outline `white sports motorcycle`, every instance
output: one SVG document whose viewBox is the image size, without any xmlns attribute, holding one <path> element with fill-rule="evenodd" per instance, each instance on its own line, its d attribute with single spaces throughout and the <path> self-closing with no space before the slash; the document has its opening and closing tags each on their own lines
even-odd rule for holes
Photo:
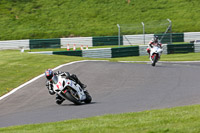
<svg viewBox="0 0 200 133">
<path fill-rule="evenodd" d="M 157 45 L 153 45 L 152 49 L 151 47 L 150 58 L 151 63 L 152 61 L 152 66 L 155 66 L 156 64 L 159 60 L 163 50 L 161 47 Z"/>
<path fill-rule="evenodd" d="M 78 85 L 75 81 L 68 79 L 65 78 L 60 75 L 54 75 L 52 79 L 53 83 L 53 88 L 54 92 L 55 92 L 60 96 L 66 100 L 68 100 L 74 103 L 75 104 L 79 105 L 83 103 L 83 102 L 88 103 L 90 103 L 92 99 L 92 98 L 89 93 L 85 90 L 82 89 L 79 84 Z"/>
</svg>

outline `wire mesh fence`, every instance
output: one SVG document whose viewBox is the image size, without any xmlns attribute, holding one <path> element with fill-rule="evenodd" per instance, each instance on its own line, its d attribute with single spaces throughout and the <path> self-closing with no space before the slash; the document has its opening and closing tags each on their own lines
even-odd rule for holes
<svg viewBox="0 0 200 133">
<path fill-rule="evenodd" d="M 162 35 L 158 38 L 162 40 L 165 36 L 165 41 L 166 43 L 166 38 L 169 40 L 168 43 L 170 43 L 172 38 L 171 34 L 171 26 L 172 28 L 171 22 L 168 18 L 167 20 L 153 20 L 145 22 L 130 24 L 118 24 L 118 37 L 123 36 L 123 41 L 125 41 L 124 45 L 134 45 L 147 44 L 153 36 L 151 35 L 157 34 Z M 137 36 L 135 36 L 135 34 L 140 34 Z M 119 40 L 119 44 L 120 46 L 120 42 Z M 169 31 L 170 33 L 168 33 Z"/>
</svg>

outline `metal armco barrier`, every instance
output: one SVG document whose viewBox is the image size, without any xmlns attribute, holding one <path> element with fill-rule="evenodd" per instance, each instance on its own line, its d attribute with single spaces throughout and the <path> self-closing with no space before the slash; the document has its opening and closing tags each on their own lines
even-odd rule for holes
<svg viewBox="0 0 200 133">
<path fill-rule="evenodd" d="M 76 50 L 78 51 L 57 51 L 53 52 L 53 54 L 60 55 L 74 56 L 81 56 L 82 58 L 82 51 L 80 50 Z"/>
<path fill-rule="evenodd" d="M 93 37 L 92 42 L 93 40 L 93 46 L 98 46 L 113 45 L 118 45 L 118 36 L 105 36 L 103 37 Z M 120 37 L 120 44 L 123 45 L 123 37 Z"/>
<path fill-rule="evenodd" d="M 20 49 L 24 48 L 25 49 L 29 49 L 29 40 L 10 40 L 6 41 L 0 41 L 0 49 Z"/>
<path fill-rule="evenodd" d="M 101 49 L 93 49 L 83 50 L 82 53 L 82 57 L 97 58 L 111 58 L 112 57 L 111 48 L 103 48 Z"/>
<path fill-rule="evenodd" d="M 114 48 L 108 48 L 90 49 L 86 50 L 68 51 L 56 51 L 51 53 L 54 54 L 59 55 L 76 56 L 92 58 L 115 58 L 120 57 L 137 56 L 141 56 L 148 55 L 146 51 L 146 49 L 148 46 L 149 45 L 144 45 L 142 46 L 134 46 Z M 163 54 L 167 54 L 182 53 L 196 52 L 200 52 L 200 44 L 163 44 Z M 46 52 L 35 52 L 33 53 L 48 54 L 47 52 Z"/>
<path fill-rule="evenodd" d="M 168 44 L 167 47 L 168 54 L 181 53 L 185 53 L 194 52 L 194 44 L 192 43 L 190 44 Z"/>
<path fill-rule="evenodd" d="M 60 39 L 31 39 L 29 45 L 30 49 L 35 49 L 50 48 L 61 48 L 60 41 Z"/>
<path fill-rule="evenodd" d="M 112 50 L 112 58 L 119 57 L 135 56 L 139 56 L 139 46 L 133 46 L 131 47 L 126 47 L 118 48 L 114 48 L 110 49 Z"/>
<path fill-rule="evenodd" d="M 200 43 L 196 44 L 194 44 L 194 51 L 195 53 L 200 52 Z"/>
</svg>

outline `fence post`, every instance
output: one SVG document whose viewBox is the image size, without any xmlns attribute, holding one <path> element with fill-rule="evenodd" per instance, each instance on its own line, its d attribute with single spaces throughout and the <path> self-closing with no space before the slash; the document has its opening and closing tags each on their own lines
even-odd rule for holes
<svg viewBox="0 0 200 133">
<path fill-rule="evenodd" d="M 144 42 L 144 46 L 145 44 L 145 26 L 143 22 L 141 22 L 143 26 L 143 30 Z"/>
<path fill-rule="evenodd" d="M 170 33 L 170 44 L 172 44 L 172 23 L 170 19 L 166 19 L 169 21 L 170 25 L 169 29 Z"/>
<path fill-rule="evenodd" d="M 118 30 L 118 47 L 120 47 L 120 26 L 121 25 L 117 24 Z"/>
</svg>

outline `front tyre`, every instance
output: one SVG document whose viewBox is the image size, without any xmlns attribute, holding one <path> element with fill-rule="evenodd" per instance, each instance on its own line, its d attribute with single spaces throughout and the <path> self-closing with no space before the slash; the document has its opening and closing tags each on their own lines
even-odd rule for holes
<svg viewBox="0 0 200 133">
<path fill-rule="evenodd" d="M 154 54 L 152 66 L 156 66 L 155 65 L 157 61 L 157 54 Z"/>
<path fill-rule="evenodd" d="M 68 94 L 67 92 L 66 94 L 67 96 L 70 100 L 71 101 L 75 104 L 77 105 L 81 105 L 82 103 L 79 99 L 77 92 L 76 92 L 71 89 Z"/>
<path fill-rule="evenodd" d="M 91 103 L 92 99 L 92 98 L 88 92 L 86 91 L 85 90 L 86 99 L 83 101 L 86 103 Z"/>
</svg>

